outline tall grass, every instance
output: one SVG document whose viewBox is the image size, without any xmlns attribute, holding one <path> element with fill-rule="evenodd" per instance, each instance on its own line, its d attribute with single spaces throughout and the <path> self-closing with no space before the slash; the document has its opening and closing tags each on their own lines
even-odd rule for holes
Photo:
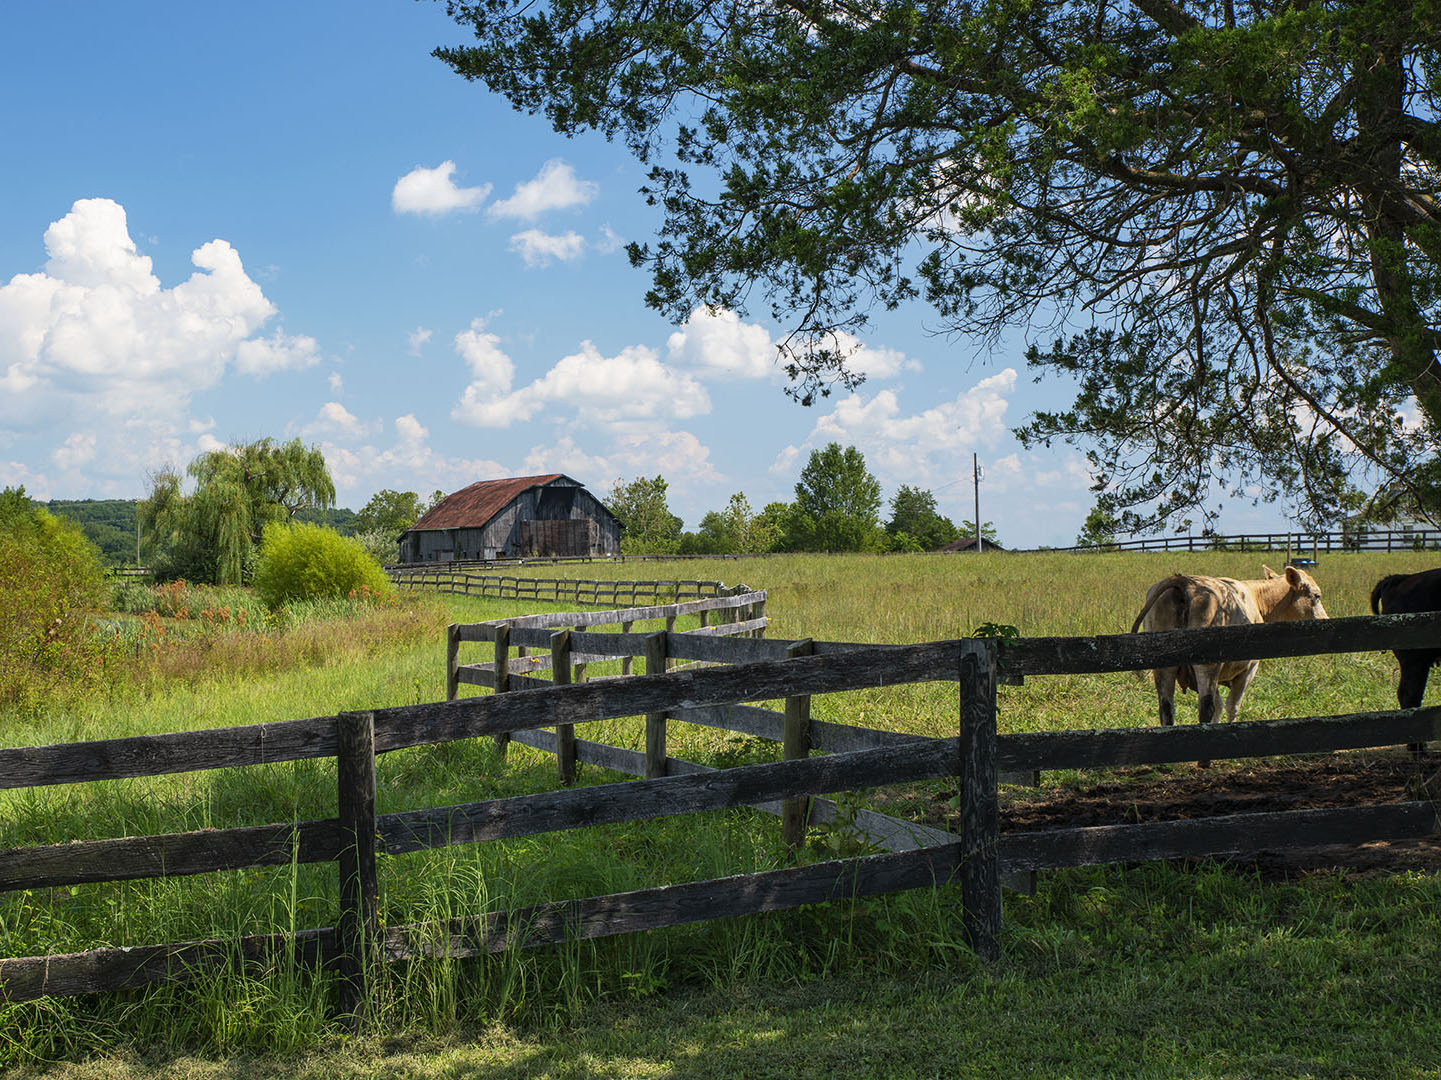
<svg viewBox="0 0 1441 1080">
<path fill-rule="evenodd" d="M 443 1031 L 460 1024 L 516 1023 L 558 1030 L 598 1003 L 652 999 L 667 990 L 907 972 L 942 963 L 963 976 L 972 970 L 953 891 L 942 889 L 470 961 L 423 962 L 390 968 L 376 1025 L 388 1031 Z M 421 604 L 176 646 L 171 667 L 155 666 L 143 690 L 58 699 L 44 713 L 6 719 L 0 740 L 19 745 L 262 722 L 438 699 L 443 696 L 444 624 L 524 613 L 513 603 L 441 596 Z M 736 577 L 768 592 L 771 635 L 885 643 L 959 637 L 982 622 L 1012 623 L 1028 635 L 1125 632 L 1150 582 L 1177 569 L 1259 577 L 1257 555 L 804 557 L 647 566 L 658 577 Z M 382 858 L 382 918 L 387 925 L 473 915 L 520 905 L 769 868 L 786 862 L 774 820 L 751 811 L 733 811 Z M 76 1057 L 122 1047 L 166 1046 L 218 1053 L 311 1046 L 328 1037 L 329 978 L 283 964 L 260 980 L 230 975 L 201 983 L 0 1008 L 0 1061 Z M 1166 957 L 1184 965 L 1186 950 L 1224 942 L 1227 919 L 1261 956 L 1282 956 L 1286 941 L 1265 942 L 1254 929 L 1275 916 L 1273 893 L 1247 907 L 1253 885 L 1161 867 L 1139 875 L 1052 875 L 1034 900 L 1008 901 L 1007 962 L 1019 978 L 1051 979 L 1053 971 Z M 332 925 L 338 905 L 333 866 L 297 866 L 0 895 L 0 933 L 8 956 Z M 334 814 L 334 763 L 310 762 L 0 793 L 0 846 L 330 817 Z M 554 760 L 513 743 L 504 762 L 488 739 L 386 753 L 377 763 L 380 813 L 523 794 L 555 787 Z M 1388 708 L 1394 701 L 1394 664 L 1387 655 L 1268 661 L 1244 707 L 1246 718 Z M 1146 681 L 1117 676 L 1038 679 L 1001 691 L 1003 731 L 1154 723 L 1154 695 Z M 1415 897 L 1436 897 L 1436 876 L 1420 874 L 1413 885 L 1340 898 L 1329 885 L 1295 886 L 1293 932 L 1309 943 L 1308 926 L 1334 924 L 1339 905 L 1362 904 L 1355 918 L 1405 922 L 1385 946 L 1434 957 L 1436 918 L 1417 909 Z M 927 734 L 956 732 L 956 686 L 942 682 L 815 699 L 820 718 Z M 1316 574 L 1333 615 L 1362 614 L 1372 584 L 1382 573 L 1424 568 L 1432 559 L 1412 554 L 1327 556 Z M 691 725 L 674 725 L 671 753 L 719 765 L 776 753 L 773 747 Z M 644 740 L 638 719 L 589 724 L 582 735 L 639 749 Z M 634 567 L 536 567 L 539 576 L 593 577 Z M 582 785 L 615 779 L 597 769 L 582 767 Z M 1330 935 L 1310 962 L 1335 954 Z M 826 857 L 825 841 L 803 857 Z"/>
</svg>

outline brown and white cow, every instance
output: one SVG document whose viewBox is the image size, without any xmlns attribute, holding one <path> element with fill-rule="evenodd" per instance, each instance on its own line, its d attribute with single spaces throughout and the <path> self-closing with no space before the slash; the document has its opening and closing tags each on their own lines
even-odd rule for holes
<svg viewBox="0 0 1441 1080">
<path fill-rule="evenodd" d="M 1244 580 L 1178 573 L 1151 586 L 1145 604 L 1132 627 L 1133 634 L 1143 626 L 1149 631 L 1327 618 L 1318 586 L 1310 574 L 1289 565 L 1282 576 L 1263 566 L 1266 577 L 1259 580 Z M 1153 673 L 1159 701 L 1160 725 L 1169 726 L 1174 722 L 1174 693 L 1177 685 L 1198 692 L 1200 723 L 1212 723 L 1220 706 L 1219 686 L 1227 686 L 1226 720 L 1234 721 L 1244 694 L 1259 667 L 1259 660 L 1189 665 L 1155 669 Z"/>
</svg>

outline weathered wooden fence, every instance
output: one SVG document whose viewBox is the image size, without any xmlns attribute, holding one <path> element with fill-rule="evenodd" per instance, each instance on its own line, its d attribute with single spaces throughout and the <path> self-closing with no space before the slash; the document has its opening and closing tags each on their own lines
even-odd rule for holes
<svg viewBox="0 0 1441 1080">
<path fill-rule="evenodd" d="M 648 602 L 655 604 L 727 595 L 739 591 L 749 591 L 746 586 L 730 587 L 719 581 L 683 580 L 649 580 L 605 581 L 554 579 L 485 575 L 449 564 L 428 567 L 410 566 L 387 566 L 387 573 L 398 586 L 406 588 L 426 587 L 456 594 L 487 598 L 580 603 L 615 606 Z"/>
<path fill-rule="evenodd" d="M 1441 549 L 1441 528 L 1416 528 L 1402 530 L 1362 529 L 1347 531 L 1323 531 L 1264 532 L 1222 535 L 1209 534 L 1163 537 L 1148 537 L 1091 545 L 1084 545 L 1053 549 L 1065 552 L 1135 552 L 1212 551 L 1220 550 L 1293 552 L 1299 555 L 1338 552 L 1399 552 Z"/>
<path fill-rule="evenodd" d="M 998 831 L 998 772 L 1269 755 L 1421 742 L 1441 737 L 1441 708 L 1197 727 L 996 735 L 997 683 L 1002 678 L 1119 671 L 1180 663 L 1435 646 L 1441 639 L 1441 613 L 1086 638 L 980 639 L 888 646 L 665 633 L 649 635 L 557 630 L 549 642 L 560 685 L 306 720 L 55 746 L 0 750 L 0 788 L 84 782 L 322 757 L 339 758 L 336 818 L 0 851 L 0 889 L 24 889 L 334 860 L 342 883 L 337 925 L 299 933 L 92 950 L 72 955 L 0 959 L 0 999 L 11 1001 L 200 978 L 220 968 L 265 969 L 285 955 L 337 969 L 343 1013 L 363 1012 L 378 963 L 438 956 L 460 957 L 957 882 L 969 941 L 983 958 L 998 956 L 1003 872 L 1441 834 L 1435 805 L 1423 802 L 1017 833 Z M 938 778 L 958 779 L 961 796 L 958 835 L 917 828 L 906 850 L 458 918 L 442 924 L 379 926 L 376 855 L 748 805 Z M 836 752 L 716 771 L 650 751 L 652 718 L 716 716 L 746 702 L 786 699 L 785 728 L 804 697 L 921 681 L 959 682 L 959 737 L 952 739 L 889 737 L 889 745 L 849 749 L 838 725 L 808 724 L 811 743 Z M 647 717 L 647 754 L 575 740 L 575 756 L 648 779 L 377 816 L 374 773 L 376 753 L 463 738 L 528 733 L 547 743 L 564 727 L 629 715 Z M 575 654 L 608 655 L 654 646 L 660 656 L 721 664 L 568 684 Z M 759 709 L 738 714 L 774 731 Z"/>
</svg>

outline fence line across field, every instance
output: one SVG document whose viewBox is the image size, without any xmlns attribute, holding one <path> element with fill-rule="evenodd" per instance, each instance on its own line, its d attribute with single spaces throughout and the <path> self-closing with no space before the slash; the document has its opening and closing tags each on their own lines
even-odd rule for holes
<svg viewBox="0 0 1441 1080">
<path fill-rule="evenodd" d="M 1078 553 L 1101 552 L 1249 551 L 1284 552 L 1299 556 L 1346 552 L 1400 552 L 1441 549 L 1441 528 L 1415 528 L 1400 530 L 1363 530 L 1266 532 L 1220 535 L 1209 534 L 1165 537 L 1153 537 L 1050 549 L 1061 552 Z"/>
<path fill-rule="evenodd" d="M 600 634 L 571 627 L 493 626 L 495 647 L 508 634 L 548 633 L 556 685 L 275 724 L 0 751 L 0 786 L 15 788 L 324 757 L 338 758 L 337 815 L 332 819 L 18 848 L 0 852 L 0 889 L 22 889 L 325 861 L 338 863 L 342 903 L 335 927 L 225 941 L 191 941 L 53 956 L 0 958 L 0 999 L 12 1001 L 199 978 L 222 967 L 257 970 L 284 954 L 335 966 L 341 1012 L 357 1016 L 367 1007 L 376 963 L 443 955 L 457 957 L 957 882 L 968 939 L 983 958 L 998 955 L 1002 873 L 1067 866 L 1441 835 L 1435 806 L 1422 802 L 1016 833 L 998 831 L 999 772 L 1280 754 L 1428 741 L 1441 735 L 1441 708 L 1192 727 L 997 735 L 998 678 L 1123 670 L 1198 661 L 1433 647 L 1441 640 L 1441 613 L 1084 638 L 970 639 L 887 646 L 678 633 Z M 778 804 L 788 839 L 821 794 L 946 777 L 960 783 L 959 833 L 902 823 L 881 854 L 471 916 L 442 923 L 379 927 L 377 855 L 728 807 Z M 375 755 L 389 750 L 479 736 L 508 735 L 562 755 L 565 728 L 572 732 L 571 756 L 648 778 L 391 815 L 375 813 Z M 961 700 L 957 739 L 898 736 L 809 721 L 811 696 L 922 681 L 957 681 Z M 717 770 L 664 755 L 665 725 L 682 718 L 747 724 L 785 742 L 785 761 Z M 646 754 L 574 739 L 573 730 L 597 719 L 646 716 Z M 647 674 L 575 682 L 576 655 L 612 655 L 639 645 L 647 659 Z M 717 664 L 665 670 L 679 656 Z M 785 699 L 784 714 L 746 704 Z"/>
<path fill-rule="evenodd" d="M 448 593 L 485 598 L 582 603 L 614 606 L 649 601 L 654 604 L 723 596 L 736 590 L 720 581 L 698 580 L 636 580 L 610 581 L 485 575 L 451 564 L 424 567 L 392 566 L 386 570 L 393 583 L 404 588 L 431 588 Z"/>
</svg>

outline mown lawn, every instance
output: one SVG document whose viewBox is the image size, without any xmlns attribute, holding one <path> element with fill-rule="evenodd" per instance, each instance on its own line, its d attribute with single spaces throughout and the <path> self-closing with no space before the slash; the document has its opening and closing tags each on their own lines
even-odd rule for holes
<svg viewBox="0 0 1441 1080">
<path fill-rule="evenodd" d="M 348 1042 L 328 1022 L 325 981 L 292 971 L 262 985 L 237 979 L 0 1009 L 0 1062 L 67 1061 L 59 1075 L 188 1075 L 817 1076 L 1061 1075 L 1222 1076 L 1439 1075 L 1436 970 L 1441 879 L 1425 872 L 1363 878 L 1326 874 L 1270 884 L 1225 867 L 1151 867 L 1046 874 L 1036 898 L 1007 896 L 1004 961 L 981 970 L 961 944 L 955 896 L 948 890 L 737 920 L 472 963 L 416 965 L 395 973 L 375 1030 Z M 955 637 L 986 621 L 1013 624 L 1029 635 L 1127 632 L 1149 582 L 1178 569 L 1258 577 L 1262 555 L 1210 555 L 797 557 L 693 563 L 534 568 L 535 576 L 717 578 L 769 590 L 770 636 L 901 643 Z M 445 597 L 388 637 L 355 628 L 353 647 L 326 646 L 274 673 L 189 672 L 136 691 L 64 702 L 7 722 L 0 739 L 18 745 L 258 722 L 434 699 L 443 691 L 443 623 L 518 614 L 511 605 Z M 746 811 L 400 857 L 382 866 L 384 918 L 397 922 L 782 865 L 774 820 Z M 5 956 L 331 924 L 335 907 L 333 867 L 299 868 L 5 895 L 0 901 Z M 320 817 L 333 814 L 333 767 L 312 763 L 0 794 L 0 842 L 9 845 Z M 486 739 L 385 755 L 380 762 L 380 812 L 548 789 L 555 781 L 551 759 L 514 745 L 505 764 Z M 1393 707 L 1395 662 L 1386 654 L 1267 662 L 1245 703 L 1243 719 Z M 1150 682 L 1115 675 L 1031 681 L 1001 690 L 1002 731 L 1154 724 Z M 819 718 L 936 735 L 955 732 L 955 687 L 931 684 L 816 699 Z M 1414 554 L 1323 556 L 1317 575 L 1333 616 L 1364 614 L 1371 585 L 1382 573 L 1427 568 L 1441 559 Z M 770 753 L 766 746 L 702 728 L 674 733 L 671 753 L 717 764 Z M 617 720 L 582 733 L 638 748 L 639 722 Z M 582 784 L 614 779 L 589 769 Z M 1193 695 L 1177 711 L 1192 720 Z"/>
</svg>

